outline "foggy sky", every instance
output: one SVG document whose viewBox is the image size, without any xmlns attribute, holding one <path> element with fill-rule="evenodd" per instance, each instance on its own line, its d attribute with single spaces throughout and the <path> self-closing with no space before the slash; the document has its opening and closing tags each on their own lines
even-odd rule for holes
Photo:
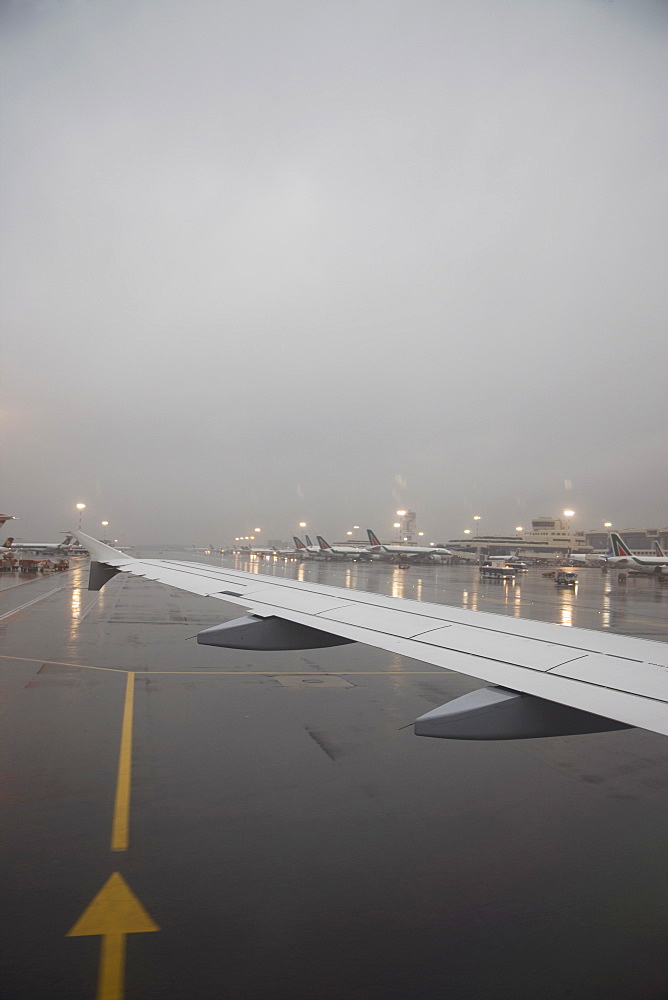
<svg viewBox="0 0 668 1000">
<path fill-rule="evenodd" d="M 412 506 L 430 540 L 456 537 L 480 513 L 480 531 L 506 533 L 535 516 L 576 509 L 576 527 L 666 525 L 666 419 L 666 157 L 667 7 L 658 0 L 227 0 L 15 0 L 3 6 L 3 474 L 0 509 L 20 515 L 16 536 L 50 538 L 76 523 L 74 503 L 87 502 L 83 529 L 135 541 L 225 542 L 260 525 L 265 537 L 289 538 L 300 520 L 335 540 L 357 523 L 389 537 L 396 507 Z"/>
</svg>

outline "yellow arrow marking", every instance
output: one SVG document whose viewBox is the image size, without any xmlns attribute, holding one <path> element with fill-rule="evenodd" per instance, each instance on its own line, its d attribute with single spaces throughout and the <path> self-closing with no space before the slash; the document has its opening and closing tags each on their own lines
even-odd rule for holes
<svg viewBox="0 0 668 1000">
<path fill-rule="evenodd" d="M 124 985 L 126 934 L 152 932 L 160 930 L 119 873 L 113 873 L 69 931 L 67 936 L 102 936 L 101 955 L 96 1000 L 122 1000 Z"/>
</svg>

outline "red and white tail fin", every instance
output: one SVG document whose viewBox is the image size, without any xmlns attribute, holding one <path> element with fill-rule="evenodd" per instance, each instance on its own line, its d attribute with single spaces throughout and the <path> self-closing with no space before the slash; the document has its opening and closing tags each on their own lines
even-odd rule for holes
<svg viewBox="0 0 668 1000">
<path fill-rule="evenodd" d="M 624 557 L 633 558 L 633 554 L 619 534 L 613 532 L 610 536 L 613 552 L 615 557 Z"/>
<path fill-rule="evenodd" d="M 367 533 L 369 540 L 370 544 L 375 547 L 382 547 L 381 543 L 371 528 L 367 528 Z"/>
<path fill-rule="evenodd" d="M 655 539 L 654 544 L 655 555 L 661 558 L 665 558 L 666 554 L 658 540 Z"/>
<path fill-rule="evenodd" d="M 328 542 L 321 536 L 317 535 L 317 539 L 319 546 L 322 551 L 332 551 L 332 549 Z"/>
<path fill-rule="evenodd" d="M 305 551 L 306 547 L 301 539 L 296 536 L 292 536 L 295 544 L 295 548 L 299 551 Z"/>
</svg>

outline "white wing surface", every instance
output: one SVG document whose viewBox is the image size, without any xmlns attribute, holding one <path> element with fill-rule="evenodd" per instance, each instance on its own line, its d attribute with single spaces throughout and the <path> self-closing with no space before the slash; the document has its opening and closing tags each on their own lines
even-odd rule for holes
<svg viewBox="0 0 668 1000">
<path fill-rule="evenodd" d="M 205 644 L 266 650 L 311 647 L 357 641 L 481 679 L 493 687 L 457 699 L 416 721 L 417 734 L 470 739 L 511 738 L 594 731 L 635 726 L 668 736 L 668 646 L 664 643 L 397 598 L 187 562 L 132 558 L 80 532 L 76 535 L 92 554 L 91 589 L 98 589 L 117 572 L 125 572 L 197 594 L 244 606 L 250 617 L 201 632 L 197 640 Z"/>
</svg>

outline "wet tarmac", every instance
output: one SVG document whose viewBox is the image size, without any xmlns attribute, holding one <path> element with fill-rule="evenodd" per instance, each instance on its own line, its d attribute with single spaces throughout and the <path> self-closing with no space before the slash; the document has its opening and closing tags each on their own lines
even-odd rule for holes
<svg viewBox="0 0 668 1000">
<path fill-rule="evenodd" d="M 0 577 L 0 672 L 4 930 L 2 996 L 12 1000 L 43 998 L 191 998 L 369 1000 L 388 998 L 640 1000 L 668 996 L 668 851 L 668 739 L 638 730 L 546 740 L 478 744 L 416 738 L 407 726 L 420 714 L 481 684 L 459 675 L 361 645 L 291 653 L 250 653 L 199 646 L 187 638 L 203 627 L 239 616 L 241 609 L 141 580 L 118 576 L 99 594 L 86 592 L 87 567 L 82 564 L 67 574 L 42 578 Z M 252 562 L 228 558 L 225 564 L 384 593 L 666 641 L 668 634 L 668 588 L 647 577 L 618 585 L 616 575 L 581 568 L 578 592 L 560 591 L 534 567 L 513 584 L 479 581 L 476 568 Z"/>
</svg>

